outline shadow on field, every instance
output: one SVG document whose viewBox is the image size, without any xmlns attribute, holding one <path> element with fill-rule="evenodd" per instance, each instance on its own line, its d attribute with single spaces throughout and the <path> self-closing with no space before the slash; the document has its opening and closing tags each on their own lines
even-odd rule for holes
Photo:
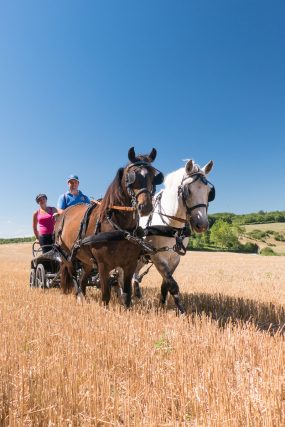
<svg viewBox="0 0 285 427">
<path fill-rule="evenodd" d="M 256 326 L 257 330 L 263 331 L 267 331 L 271 334 L 281 333 L 285 334 L 285 310 L 283 306 L 270 303 L 262 303 L 251 299 L 237 298 L 221 294 L 193 293 L 182 293 L 182 301 L 185 309 L 188 316 L 199 315 L 204 314 L 217 322 L 220 327 L 223 327 L 230 323 L 234 324 L 238 323 L 251 324 Z M 159 304 L 159 297 L 157 293 L 157 289 L 143 288 L 144 296 L 147 306 L 153 305 L 157 307 Z M 169 296 L 167 309 L 175 309 L 173 301 Z"/>
<path fill-rule="evenodd" d="M 267 331 L 272 334 L 279 333 L 285 334 L 285 310 L 283 306 L 270 303 L 262 303 L 251 299 L 237 298 L 219 294 L 215 294 L 197 293 L 195 294 L 184 294 L 182 295 L 184 306 L 188 314 L 195 314 L 200 315 L 203 313 L 217 321 L 218 325 L 222 327 L 229 323 L 242 323 L 246 324 L 250 323 L 256 326 L 257 330 Z"/>
<path fill-rule="evenodd" d="M 182 302 L 188 316 L 200 315 L 204 314 L 217 322 L 220 327 L 223 327 L 230 323 L 235 324 L 251 324 L 256 326 L 257 330 L 266 331 L 273 335 L 277 333 L 285 334 L 285 310 L 283 306 L 270 303 L 262 303 L 251 299 L 237 298 L 220 294 L 194 293 L 182 293 Z M 142 299 L 133 298 L 133 302 L 132 307 L 138 312 L 147 314 L 151 310 L 156 310 L 160 311 L 159 299 L 160 295 L 157 291 L 157 288 L 143 287 L 143 295 Z M 166 310 L 176 310 L 172 297 L 169 296 Z M 101 293 L 97 291 L 95 295 L 89 295 L 92 300 L 100 303 Z M 111 301 L 114 304 L 121 304 L 113 293 Z"/>
</svg>

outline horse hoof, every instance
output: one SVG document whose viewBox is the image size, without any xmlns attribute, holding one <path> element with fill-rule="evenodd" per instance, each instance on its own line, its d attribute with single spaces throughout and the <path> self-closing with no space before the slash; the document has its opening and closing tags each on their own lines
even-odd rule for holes
<svg viewBox="0 0 285 427">
<path fill-rule="evenodd" d="M 125 308 L 128 309 L 130 308 L 131 302 L 129 299 L 129 295 L 126 293 L 122 293 L 121 298 L 122 303 Z"/>
</svg>

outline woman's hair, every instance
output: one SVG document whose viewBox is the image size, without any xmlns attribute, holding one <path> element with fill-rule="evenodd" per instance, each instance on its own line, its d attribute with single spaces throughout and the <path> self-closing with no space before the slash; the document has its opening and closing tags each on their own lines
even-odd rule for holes
<svg viewBox="0 0 285 427">
<path fill-rule="evenodd" d="M 35 197 L 37 198 L 35 199 L 38 204 L 40 198 L 44 198 L 43 197 L 47 200 L 47 196 L 44 194 L 39 194 Z"/>
</svg>

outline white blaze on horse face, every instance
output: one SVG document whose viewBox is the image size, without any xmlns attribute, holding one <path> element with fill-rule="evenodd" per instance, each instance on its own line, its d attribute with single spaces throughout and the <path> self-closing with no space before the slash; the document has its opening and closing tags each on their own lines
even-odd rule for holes
<svg viewBox="0 0 285 427">
<path fill-rule="evenodd" d="M 139 216 L 142 217 L 149 215 L 152 210 L 152 187 L 150 183 L 151 182 L 148 178 L 149 170 L 146 168 L 141 168 L 139 172 L 139 173 L 145 180 L 145 188 L 149 191 L 145 191 L 141 192 L 137 198 L 137 200 Z M 139 191 L 140 192 L 141 188 Z"/>
</svg>

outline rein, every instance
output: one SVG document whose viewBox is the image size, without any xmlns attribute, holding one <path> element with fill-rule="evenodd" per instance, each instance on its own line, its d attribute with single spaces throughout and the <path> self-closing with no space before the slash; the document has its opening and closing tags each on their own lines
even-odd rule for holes
<svg viewBox="0 0 285 427">
<path fill-rule="evenodd" d="M 159 216 L 160 215 L 164 216 L 170 219 L 172 219 L 176 221 L 181 222 L 185 224 L 187 224 L 189 221 L 187 219 L 183 219 L 178 217 L 165 214 L 161 212 L 159 212 Z"/>
<path fill-rule="evenodd" d="M 112 225 L 114 229 L 123 233 L 124 238 L 129 241 L 139 246 L 148 254 L 152 255 L 156 253 L 157 251 L 151 244 L 145 241 L 138 235 L 136 236 L 130 232 L 121 228 L 113 221 L 109 215 L 106 216 L 106 217 L 110 225 Z M 134 231 L 135 232 L 137 231 L 137 227 Z"/>
<path fill-rule="evenodd" d="M 112 209 L 122 211 L 127 211 L 132 212 L 136 210 L 136 208 L 134 207 L 122 206 L 118 206 L 114 205 L 109 208 Z M 93 203 L 100 205 L 101 205 L 101 202 L 97 200 L 95 200 L 94 198 Z"/>
<path fill-rule="evenodd" d="M 186 219 L 181 218 L 179 217 L 166 214 L 161 211 L 161 200 L 163 192 L 163 190 L 158 196 L 156 199 L 156 204 L 158 204 L 159 208 L 159 212 L 157 213 L 161 216 L 159 217 L 163 216 L 176 221 L 180 222 L 184 224 L 188 224 L 190 218 Z M 169 226 L 164 220 L 165 219 L 161 218 L 162 222 L 166 225 Z M 151 216 L 150 221 L 151 223 L 152 218 Z"/>
</svg>

